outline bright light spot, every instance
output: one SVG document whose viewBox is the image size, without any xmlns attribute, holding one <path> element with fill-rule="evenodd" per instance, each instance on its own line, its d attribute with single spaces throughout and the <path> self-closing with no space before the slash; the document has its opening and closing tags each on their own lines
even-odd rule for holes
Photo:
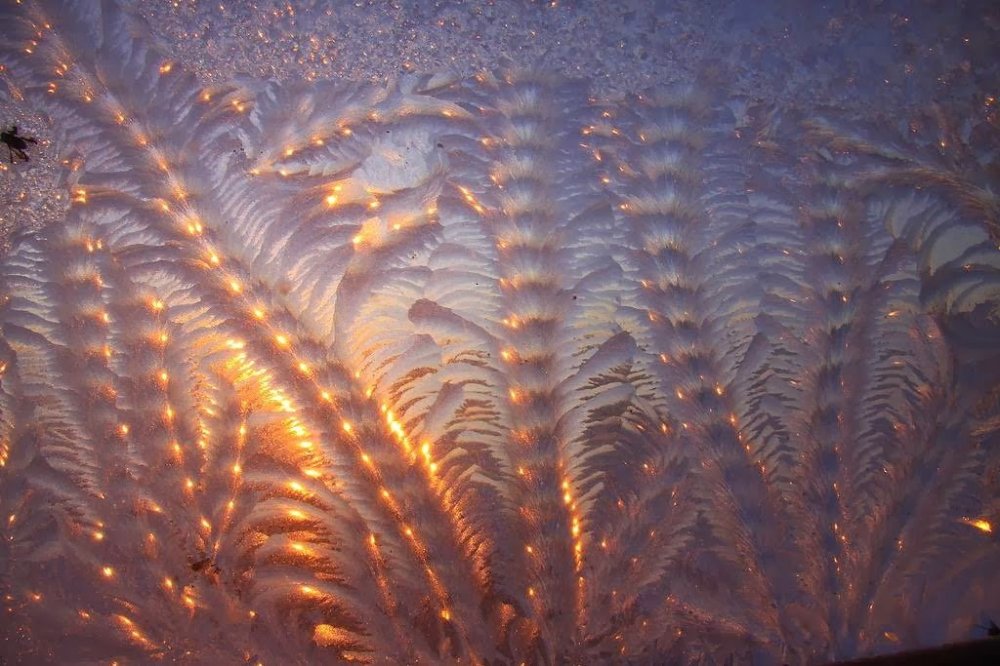
<svg viewBox="0 0 1000 666">
<path fill-rule="evenodd" d="M 988 534 L 992 533 L 992 525 L 987 520 L 980 518 L 972 518 L 964 517 L 959 520 L 961 522 Z"/>
</svg>

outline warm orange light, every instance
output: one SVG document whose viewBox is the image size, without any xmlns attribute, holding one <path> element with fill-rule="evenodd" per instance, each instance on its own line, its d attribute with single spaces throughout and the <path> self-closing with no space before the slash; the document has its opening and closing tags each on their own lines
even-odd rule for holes
<svg viewBox="0 0 1000 666">
<path fill-rule="evenodd" d="M 281 347 L 287 347 L 289 344 L 289 340 L 285 335 L 281 334 L 277 334 L 275 337 L 275 342 Z"/>
<path fill-rule="evenodd" d="M 992 533 L 992 527 L 991 523 L 984 519 L 980 518 L 973 518 L 963 517 L 960 521 L 985 533 L 990 534 Z"/>
<path fill-rule="evenodd" d="M 114 576 L 114 570 L 111 566 L 106 566 L 102 568 L 102 573 L 106 578 L 110 578 Z"/>
</svg>

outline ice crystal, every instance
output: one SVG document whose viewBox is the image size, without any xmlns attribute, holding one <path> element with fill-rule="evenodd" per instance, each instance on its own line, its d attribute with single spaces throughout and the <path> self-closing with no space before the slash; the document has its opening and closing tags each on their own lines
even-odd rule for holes
<svg viewBox="0 0 1000 666">
<path fill-rule="evenodd" d="M 206 89 L 149 46 L 138 25 L 111 6 L 81 1 L 52 14 L 10 9 L 3 57 L 22 92 L 51 115 L 71 206 L 62 222 L 20 238 L 0 267 L 0 492 L 4 654 L 36 663 L 163 660 L 191 663 L 363 661 L 378 663 L 662 663 L 698 659 L 801 663 L 963 638 L 983 611 L 1000 615 L 995 528 L 998 519 L 997 248 L 982 221 L 997 222 L 990 189 L 955 175 L 919 149 L 825 119 L 748 121 L 746 110 L 697 88 L 661 90 L 614 105 L 589 99 L 586 85 L 537 72 L 501 71 L 467 80 L 415 75 L 387 88 L 338 81 L 288 85 L 250 80 Z"/>
</svg>

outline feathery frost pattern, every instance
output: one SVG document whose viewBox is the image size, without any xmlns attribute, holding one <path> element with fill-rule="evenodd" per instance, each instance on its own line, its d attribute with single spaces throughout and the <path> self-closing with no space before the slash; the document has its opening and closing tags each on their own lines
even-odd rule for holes
<svg viewBox="0 0 1000 666">
<path fill-rule="evenodd" d="M 754 127 L 741 105 L 698 89 L 656 91 L 617 105 L 590 99 L 585 85 L 534 72 L 503 71 L 468 79 L 410 77 L 387 89 L 336 81 L 302 85 L 249 81 L 207 89 L 151 48 L 141 26 L 110 3 L 28 3 L 0 15 L 11 35 L 0 54 L 12 85 L 51 114 L 72 206 L 62 223 L 21 239 L 0 265 L 0 581 L 3 653 L 34 663 L 518 663 L 813 662 L 962 639 L 985 612 L 998 618 L 1000 486 L 997 195 L 914 147 L 827 119 L 798 120 L 776 113 Z"/>
</svg>

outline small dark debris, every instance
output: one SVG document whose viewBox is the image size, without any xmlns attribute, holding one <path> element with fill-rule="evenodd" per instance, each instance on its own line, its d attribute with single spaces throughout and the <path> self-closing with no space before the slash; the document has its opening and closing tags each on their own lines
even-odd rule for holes
<svg viewBox="0 0 1000 666">
<path fill-rule="evenodd" d="M 206 557 L 190 564 L 191 569 L 196 572 L 200 571 L 206 567 L 211 561 L 211 558 Z"/>
<path fill-rule="evenodd" d="M 38 140 L 32 137 L 20 135 L 16 125 L 12 125 L 9 130 L 3 130 L 0 134 L 0 141 L 7 145 L 10 163 L 15 163 L 15 158 L 19 158 L 26 162 L 30 160 L 26 151 L 28 144 L 37 144 Z"/>
</svg>

